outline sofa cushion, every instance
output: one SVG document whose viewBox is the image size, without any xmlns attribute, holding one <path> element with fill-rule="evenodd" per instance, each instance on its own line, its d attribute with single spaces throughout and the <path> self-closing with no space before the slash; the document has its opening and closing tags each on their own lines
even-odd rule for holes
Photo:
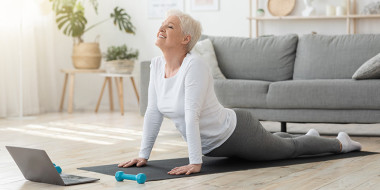
<svg viewBox="0 0 380 190">
<path fill-rule="evenodd" d="M 224 37 L 202 36 L 202 39 L 208 38 L 212 41 L 219 66 L 224 75 L 229 79 L 243 79 L 269 81 L 278 81 L 291 79 L 293 74 L 293 69 L 295 57 L 295 53 L 298 39 L 298 35 L 285 35 L 287 36 L 260 37 L 255 39 L 238 37 Z"/>
<path fill-rule="evenodd" d="M 323 35 L 311 35 L 305 35 L 299 38 L 294 69 L 293 79 L 350 79 L 356 70 L 365 62 L 379 53 L 380 53 L 380 34 L 367 34 L 345 35 L 337 35 L 333 36 Z"/>
<path fill-rule="evenodd" d="M 223 106 L 233 108 L 253 108 L 251 107 L 260 108 L 266 108 L 266 97 L 268 89 L 270 82 L 265 81 L 247 80 L 228 79 L 226 80 L 215 80 L 214 85 L 215 92 L 219 101 Z"/>
<path fill-rule="evenodd" d="M 360 80 L 361 79 L 380 79 L 380 53 L 366 62 L 356 71 L 352 77 L 354 79 Z"/>
<path fill-rule="evenodd" d="M 363 80 L 359 81 L 351 79 L 321 79 L 317 80 L 299 80 L 276 82 L 270 84 L 267 99 L 268 108 L 279 108 L 286 109 L 290 108 L 305 109 L 376 109 L 380 109 L 380 87 L 379 89 L 380 80 Z"/>
<path fill-rule="evenodd" d="M 209 66 L 212 73 L 214 79 L 226 79 L 222 72 L 220 70 L 212 43 L 209 39 L 204 39 L 206 40 L 198 41 L 191 51 L 193 53 L 194 53 L 198 54 L 205 63 Z"/>
</svg>

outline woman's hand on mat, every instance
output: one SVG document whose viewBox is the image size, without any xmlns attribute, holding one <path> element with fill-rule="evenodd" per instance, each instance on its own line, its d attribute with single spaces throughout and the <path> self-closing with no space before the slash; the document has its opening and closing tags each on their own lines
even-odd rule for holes
<svg viewBox="0 0 380 190">
<path fill-rule="evenodd" d="M 138 167 L 140 167 L 146 165 L 147 161 L 146 159 L 142 158 L 136 158 L 129 161 L 125 162 L 119 164 L 118 167 L 125 167 L 123 168 L 129 167 L 135 165 Z"/>
<path fill-rule="evenodd" d="M 173 175 L 179 175 L 184 174 L 188 175 L 193 173 L 197 173 L 200 172 L 202 164 L 190 164 L 188 165 L 177 167 L 168 172 L 168 174 Z"/>
</svg>

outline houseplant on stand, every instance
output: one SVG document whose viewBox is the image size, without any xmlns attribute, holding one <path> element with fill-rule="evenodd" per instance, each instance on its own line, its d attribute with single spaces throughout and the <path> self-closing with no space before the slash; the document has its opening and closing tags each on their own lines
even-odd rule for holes
<svg viewBox="0 0 380 190">
<path fill-rule="evenodd" d="M 52 7 L 56 14 L 56 22 L 59 30 L 62 30 L 64 34 L 68 36 L 73 37 L 74 41 L 74 45 L 73 50 L 72 59 L 74 67 L 78 69 L 97 69 L 100 67 L 101 59 L 101 53 L 98 42 L 86 43 L 84 42 L 82 36 L 83 38 L 84 33 L 105 22 L 112 19 L 115 26 L 117 26 L 120 30 L 131 34 L 135 34 L 135 28 L 131 22 L 131 17 L 126 13 L 124 9 L 117 7 L 115 7 L 109 18 L 105 19 L 86 28 L 87 20 L 84 13 L 85 9 L 82 4 L 83 0 L 48 0 L 53 3 Z M 89 0 L 94 9 L 96 14 L 98 9 L 98 4 L 97 0 Z"/>
<path fill-rule="evenodd" d="M 104 55 L 104 56 L 106 60 L 106 71 L 107 73 L 126 74 L 131 74 L 133 71 L 134 66 L 134 62 L 138 57 L 139 53 L 138 50 L 129 49 L 125 44 L 124 45 L 118 46 L 112 46 L 108 47 L 107 51 Z"/>
</svg>

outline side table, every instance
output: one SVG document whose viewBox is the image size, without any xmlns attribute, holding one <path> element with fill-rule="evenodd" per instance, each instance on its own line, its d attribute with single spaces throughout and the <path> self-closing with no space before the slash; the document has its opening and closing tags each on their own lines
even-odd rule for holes
<svg viewBox="0 0 380 190">
<path fill-rule="evenodd" d="M 65 79 L 64 82 L 62 96 L 61 95 L 60 109 L 58 110 L 62 111 L 65 97 L 66 85 L 67 87 L 68 78 L 70 77 L 69 93 L 68 102 L 68 113 L 72 113 L 73 109 L 73 102 L 74 90 L 74 86 L 75 74 L 86 74 L 103 73 L 106 71 L 102 69 L 61 69 L 61 73 L 62 71 L 65 75 Z"/>
<path fill-rule="evenodd" d="M 123 82 L 123 78 L 130 78 L 131 82 L 133 86 L 137 101 L 139 104 L 139 95 L 135 84 L 134 77 L 132 74 L 117 74 L 107 73 L 103 73 L 99 75 L 106 77 L 105 78 L 101 92 L 101 93 L 96 106 L 95 112 L 99 112 L 98 111 L 100 104 L 104 91 L 105 88 L 108 82 L 109 95 L 110 99 L 110 110 L 113 111 L 113 107 L 112 88 L 112 78 L 114 78 L 118 94 L 119 102 L 120 109 L 121 115 L 124 115 L 124 107 Z"/>
</svg>

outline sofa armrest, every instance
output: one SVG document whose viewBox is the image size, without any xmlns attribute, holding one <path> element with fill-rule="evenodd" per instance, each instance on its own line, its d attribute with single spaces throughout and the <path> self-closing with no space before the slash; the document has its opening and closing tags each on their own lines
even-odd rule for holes
<svg viewBox="0 0 380 190">
<path fill-rule="evenodd" d="M 147 109 L 148 97 L 148 91 L 150 76 L 150 61 L 142 61 L 140 65 L 140 115 L 145 115 L 146 107 Z"/>
</svg>

